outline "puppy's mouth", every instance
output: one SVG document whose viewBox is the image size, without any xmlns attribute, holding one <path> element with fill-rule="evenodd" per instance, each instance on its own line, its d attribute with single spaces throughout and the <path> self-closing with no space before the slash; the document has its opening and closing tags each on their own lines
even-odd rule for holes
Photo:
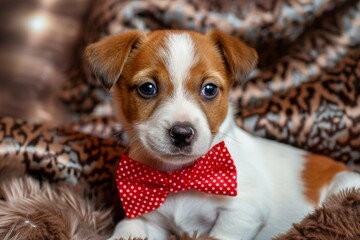
<svg viewBox="0 0 360 240">
<path fill-rule="evenodd" d="M 193 152 L 192 146 L 183 147 L 179 148 L 174 146 L 170 144 L 166 144 L 169 146 L 164 147 L 160 147 L 150 141 L 149 141 L 147 145 L 148 145 L 149 149 L 155 157 L 161 161 L 171 164 L 180 165 L 187 164 L 195 161 L 203 155 L 204 154 L 198 154 Z"/>
</svg>

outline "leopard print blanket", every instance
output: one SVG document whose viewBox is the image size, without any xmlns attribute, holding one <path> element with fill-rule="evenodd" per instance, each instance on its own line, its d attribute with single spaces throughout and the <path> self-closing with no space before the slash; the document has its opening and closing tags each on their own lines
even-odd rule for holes
<svg viewBox="0 0 360 240">
<path fill-rule="evenodd" d="M 233 90 L 233 99 L 238 103 L 237 120 L 239 126 L 259 136 L 272 139 L 317 153 L 327 155 L 350 166 L 356 170 L 360 170 L 360 61 L 360 13 L 360 2 L 351 0 L 322 1 L 292 0 L 277 1 L 273 0 L 241 1 L 226 0 L 226 1 L 170 0 L 158 1 L 130 1 L 108 0 L 96 2 L 88 23 L 90 27 L 85 37 L 85 44 L 96 41 L 103 37 L 131 29 L 147 31 L 164 28 L 188 29 L 203 32 L 216 28 L 243 39 L 258 50 L 260 57 L 258 69 L 253 73 L 250 80 L 244 86 L 235 86 Z M 109 103 L 109 97 L 94 79 L 86 64 L 73 70 L 69 79 L 65 84 L 63 94 L 64 101 L 75 114 L 112 114 L 112 107 Z"/>
<path fill-rule="evenodd" d="M 234 86 L 232 97 L 238 107 L 236 117 L 239 126 L 259 136 L 275 140 L 317 153 L 324 154 L 343 162 L 355 170 L 360 171 L 360 0 L 258 0 L 254 1 L 216 0 L 209 1 L 191 0 L 135 1 L 113 0 L 96 0 L 93 4 L 83 39 L 83 46 L 107 36 L 131 29 L 139 29 L 145 31 L 166 28 L 188 29 L 203 32 L 213 28 L 217 28 L 232 35 L 243 39 L 258 50 L 260 58 L 258 68 L 252 73 L 249 81 L 241 86 Z M 1 164 L 17 164 L 19 171 L 26 172 L 38 178 L 84 186 L 88 189 L 88 195 L 106 202 L 114 193 L 113 175 L 121 152 L 125 149 L 126 141 L 121 128 L 113 117 L 113 108 L 110 102 L 110 97 L 95 80 L 87 65 L 81 61 L 70 71 L 68 79 L 64 84 L 61 99 L 77 121 L 59 126 L 53 126 L 46 124 L 34 124 L 23 121 L 5 117 L 0 118 L 0 156 Z"/>
</svg>

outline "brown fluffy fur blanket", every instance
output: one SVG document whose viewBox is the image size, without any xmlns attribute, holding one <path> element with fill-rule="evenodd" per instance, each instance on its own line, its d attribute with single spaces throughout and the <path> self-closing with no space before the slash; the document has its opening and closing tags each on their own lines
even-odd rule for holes
<svg viewBox="0 0 360 240">
<path fill-rule="evenodd" d="M 97 210 L 92 202 L 84 198 L 77 192 L 73 189 L 67 186 L 57 186 L 46 183 L 41 184 L 36 180 L 27 176 L 17 178 L 11 178 L 0 182 L 0 239 L 5 240 L 82 240 L 88 239 L 95 240 L 105 239 L 109 231 L 105 231 L 111 226 L 111 218 L 109 210 Z"/>
<path fill-rule="evenodd" d="M 323 205 L 310 214 L 299 223 L 294 225 L 288 232 L 275 238 L 275 240 L 288 240 L 286 239 L 297 240 L 311 239 L 322 240 L 345 239 L 349 240 L 351 239 L 356 240 L 360 239 L 360 189 L 352 189 L 330 197 Z"/>
</svg>

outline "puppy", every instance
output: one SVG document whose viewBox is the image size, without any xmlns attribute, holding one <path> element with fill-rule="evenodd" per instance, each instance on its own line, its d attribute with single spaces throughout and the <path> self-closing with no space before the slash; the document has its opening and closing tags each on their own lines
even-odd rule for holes
<svg viewBox="0 0 360 240">
<path fill-rule="evenodd" d="M 325 157 L 309 153 L 289 146 L 252 136 L 236 126 L 231 106 L 228 102 L 229 92 L 235 81 L 242 81 L 257 63 L 257 55 L 256 51 L 237 39 L 215 30 L 204 35 L 191 31 L 156 31 L 146 34 L 136 31 L 131 31 L 106 38 L 87 47 L 85 55 L 96 76 L 106 88 L 112 89 L 117 114 L 129 137 L 129 145 L 128 156 L 140 163 L 164 173 L 176 172 L 193 165 L 214 146 L 223 141 L 236 165 L 237 173 L 237 196 L 222 195 L 193 190 L 183 191 L 169 194 L 163 204 L 157 209 L 133 218 L 128 218 L 118 223 L 111 239 L 134 237 L 145 237 L 158 240 L 167 239 L 170 234 L 181 235 L 185 232 L 197 231 L 201 235 L 208 235 L 217 239 L 231 240 L 248 239 L 268 239 L 291 228 L 291 224 L 299 221 L 327 198 L 331 194 L 346 188 L 360 185 L 360 177 L 342 165 Z M 135 175 L 137 170 L 131 169 Z"/>
</svg>

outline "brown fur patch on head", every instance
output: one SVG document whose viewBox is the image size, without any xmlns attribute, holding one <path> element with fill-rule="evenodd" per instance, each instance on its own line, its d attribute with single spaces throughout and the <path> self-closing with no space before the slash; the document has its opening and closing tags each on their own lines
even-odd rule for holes
<svg viewBox="0 0 360 240">
<path fill-rule="evenodd" d="M 126 121 L 130 123 L 137 122 L 141 122 L 149 118 L 160 103 L 167 97 L 172 94 L 174 89 L 162 58 L 159 53 L 159 49 L 163 48 L 165 36 L 160 30 L 159 32 L 153 32 L 147 35 L 146 39 L 144 39 L 137 49 L 128 60 L 119 80 L 114 88 L 114 96 L 120 103 L 121 111 L 125 113 Z M 137 91 L 138 86 L 149 81 L 153 82 L 158 88 L 157 97 L 150 99 L 146 99 L 140 96 Z"/>
<path fill-rule="evenodd" d="M 319 204 L 321 191 L 325 186 L 329 185 L 331 181 L 337 173 L 344 171 L 350 171 L 346 166 L 329 158 L 325 156 L 314 154 L 308 154 L 304 156 L 306 160 L 304 168 L 302 172 L 302 177 L 305 189 L 305 195 L 310 202 L 316 206 Z"/>
<path fill-rule="evenodd" d="M 24 177 L 20 178 L 13 178 L 0 182 L 0 239 L 10 239 L 14 240 L 19 239 L 35 240 L 42 239 L 72 239 L 76 240 L 91 239 L 104 239 L 109 235 L 104 232 L 111 226 L 111 218 L 109 210 L 100 211 L 95 209 L 94 205 L 69 187 L 65 186 L 55 186 L 45 183 L 41 186 L 37 181 L 29 177 Z"/>
<path fill-rule="evenodd" d="M 223 56 L 224 64 L 226 64 L 228 71 L 228 76 L 229 78 L 243 82 L 252 69 L 257 65 L 258 56 L 256 50 L 248 46 L 243 42 L 238 39 L 217 30 L 214 30 L 207 33 L 208 38 L 216 45 Z"/>
<path fill-rule="evenodd" d="M 121 73 L 127 59 L 129 55 L 132 50 L 144 35 L 144 34 L 138 31 L 129 31 L 124 33 L 106 38 L 96 43 L 89 45 L 85 50 L 84 55 L 91 67 L 95 75 L 103 85 L 106 88 L 110 89 L 113 85 L 118 79 Z"/>
</svg>

